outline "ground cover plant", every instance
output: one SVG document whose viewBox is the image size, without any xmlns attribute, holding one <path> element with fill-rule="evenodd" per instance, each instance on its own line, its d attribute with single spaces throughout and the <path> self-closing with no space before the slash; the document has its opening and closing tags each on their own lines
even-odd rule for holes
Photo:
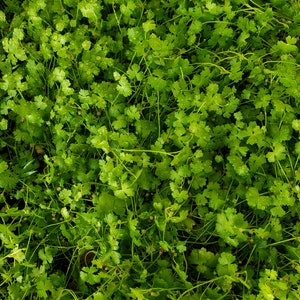
<svg viewBox="0 0 300 300">
<path fill-rule="evenodd" d="M 300 78 L 299 67 L 300 5 L 298 1 L 202 0 L 197 1 L 153 0 L 34 0 L 16 1 L 8 0 L 1 3 L 0 20 L 0 73 L 0 299 L 159 299 L 252 299 L 300 299 L 300 171 L 298 162 L 300 153 Z"/>
</svg>

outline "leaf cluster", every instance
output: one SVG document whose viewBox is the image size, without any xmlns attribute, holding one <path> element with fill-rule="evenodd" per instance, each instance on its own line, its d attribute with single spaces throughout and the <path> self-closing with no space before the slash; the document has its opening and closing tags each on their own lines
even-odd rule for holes
<svg viewBox="0 0 300 300">
<path fill-rule="evenodd" d="M 61 0 L 27 0 L 18 5 L 9 0 L 0 12 L 1 55 L 0 106 L 0 266 L 1 274 L 0 297 L 7 299 L 259 299 L 296 299 L 300 297 L 299 284 L 300 180 L 298 162 L 300 153 L 299 86 L 299 37 L 300 7 L 296 1 L 219 1 Z"/>
</svg>

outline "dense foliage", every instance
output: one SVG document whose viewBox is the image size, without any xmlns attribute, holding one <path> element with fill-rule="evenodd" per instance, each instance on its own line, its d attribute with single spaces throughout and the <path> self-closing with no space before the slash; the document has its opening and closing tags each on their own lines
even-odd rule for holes
<svg viewBox="0 0 300 300">
<path fill-rule="evenodd" d="M 292 0 L 224 0 L 160 0 L 34 0 L 16 1 L 9 0 L 0 12 L 1 55 L 0 104 L 0 299 L 139 299 L 177 300 L 210 299 L 300 299 L 300 166 L 300 76 L 299 69 L 300 3 Z"/>
</svg>

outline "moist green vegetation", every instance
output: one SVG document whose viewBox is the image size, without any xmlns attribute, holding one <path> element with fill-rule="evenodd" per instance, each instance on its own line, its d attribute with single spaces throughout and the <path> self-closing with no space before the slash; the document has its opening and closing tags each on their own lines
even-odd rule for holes
<svg viewBox="0 0 300 300">
<path fill-rule="evenodd" d="M 0 104 L 0 299 L 138 299 L 178 300 L 209 299 L 300 299 L 300 165 L 300 76 L 299 67 L 300 5 L 298 1 L 202 0 L 198 1 L 152 0 L 26 0 L 22 1 L 7 1 L 0 12 L 1 55 Z"/>
</svg>

